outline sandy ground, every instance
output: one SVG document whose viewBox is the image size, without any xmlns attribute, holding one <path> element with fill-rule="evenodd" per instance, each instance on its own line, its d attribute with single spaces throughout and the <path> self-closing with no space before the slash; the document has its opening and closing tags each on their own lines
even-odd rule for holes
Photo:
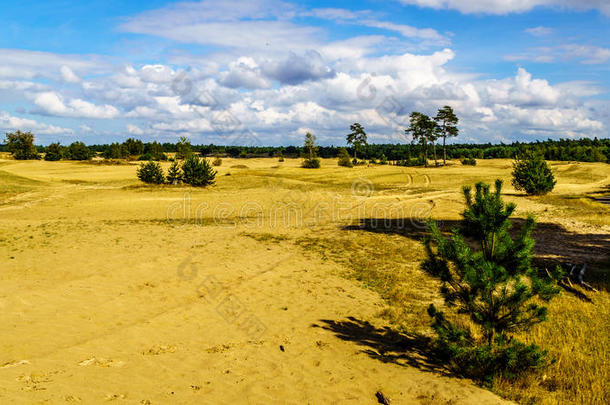
<svg viewBox="0 0 610 405">
<path fill-rule="evenodd" d="M 379 295 L 342 275 L 347 270 L 331 260 L 324 260 L 291 242 L 298 238 L 342 233 L 334 220 L 308 222 L 321 202 L 342 204 L 341 221 L 372 201 L 408 201 L 409 212 L 422 201 L 437 201 L 417 208 L 433 214 L 440 207 L 459 207 L 459 183 L 449 191 L 436 187 L 434 173 L 426 178 L 421 170 L 391 167 L 358 168 L 348 173 L 325 161 L 329 168 L 311 172 L 296 168 L 298 161 L 289 161 L 278 168 L 275 159 L 224 161 L 215 187 L 201 191 L 182 187 L 141 187 L 135 178 L 135 166 L 97 166 L 77 163 L 0 161 L 0 180 L 7 188 L 0 205 L 0 301 L 2 333 L 0 357 L 0 402 L 21 404 L 66 402 L 146 404 L 195 403 L 375 404 L 375 393 L 380 390 L 396 404 L 493 404 L 505 401 L 472 383 L 416 367 L 377 360 L 375 354 L 384 350 L 378 329 L 386 325 L 378 315 L 384 304 Z M 307 208 L 304 220 L 286 220 L 276 204 L 281 201 Z M 473 178 L 506 171 L 505 162 L 485 169 L 477 167 Z M 581 187 L 592 190 L 607 180 L 602 175 Z M 263 207 L 264 215 L 256 216 L 255 203 Z M 248 169 L 230 167 L 246 162 Z"/>
</svg>

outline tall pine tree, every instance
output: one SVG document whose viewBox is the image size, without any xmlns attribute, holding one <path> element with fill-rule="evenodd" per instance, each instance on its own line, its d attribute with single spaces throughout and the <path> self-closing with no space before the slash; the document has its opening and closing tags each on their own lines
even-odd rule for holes
<svg viewBox="0 0 610 405">
<path fill-rule="evenodd" d="M 534 344 L 527 345 L 513 338 L 515 332 L 528 330 L 531 326 L 545 320 L 548 310 L 539 302 L 549 300 L 559 292 L 554 280 L 560 276 L 557 269 L 552 278 L 540 277 L 532 262 L 534 241 L 530 235 L 536 223 L 532 216 L 528 217 L 517 236 L 510 236 L 510 218 L 515 209 L 514 203 L 504 204 L 501 198 L 502 181 L 496 180 L 495 192 L 491 192 L 488 184 L 477 183 L 474 198 L 470 186 L 463 189 L 467 207 L 463 213 L 462 230 L 454 229 L 450 237 L 445 237 L 434 223 L 430 224 L 431 235 L 425 242 L 428 258 L 423 264 L 423 269 L 442 281 L 441 293 L 448 308 L 456 309 L 452 317 L 447 317 L 432 304 L 428 311 L 433 320 L 433 328 L 437 334 L 436 345 L 458 371 L 467 376 L 488 381 L 498 373 L 510 378 L 519 373 L 541 367 L 545 364 L 546 353 Z"/>
</svg>

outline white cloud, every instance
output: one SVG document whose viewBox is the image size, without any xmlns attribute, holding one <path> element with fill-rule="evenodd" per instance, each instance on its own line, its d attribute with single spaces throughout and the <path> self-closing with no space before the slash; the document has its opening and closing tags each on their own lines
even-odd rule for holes
<svg viewBox="0 0 610 405">
<path fill-rule="evenodd" d="M 63 80 L 64 81 L 68 83 L 80 83 L 81 81 L 80 77 L 79 77 L 74 73 L 71 68 L 63 64 L 60 69 L 61 76 Z"/>
<path fill-rule="evenodd" d="M 610 15 L 610 3 L 606 0 L 399 0 L 402 4 L 439 9 L 454 9 L 466 14 L 473 13 L 498 14 L 518 13 L 528 11 L 539 6 L 554 7 L 562 9 L 588 10 L 592 9 L 596 9 L 607 15 Z"/>
<path fill-rule="evenodd" d="M 552 47 L 540 47 L 529 49 L 524 53 L 516 55 L 505 55 L 504 59 L 511 61 L 527 60 L 542 63 L 550 63 L 560 61 L 576 61 L 582 64 L 599 64 L 606 63 L 610 58 L 610 48 L 606 48 L 597 46 L 578 44 L 566 44 Z"/>
<path fill-rule="evenodd" d="M 569 59 L 579 59 L 584 64 L 599 64 L 607 62 L 610 58 L 610 48 L 605 48 L 596 46 L 584 45 L 570 44 L 563 47 L 565 57 Z"/>
<path fill-rule="evenodd" d="M 531 35 L 539 37 L 546 36 L 551 34 L 555 31 L 553 29 L 548 27 L 542 26 L 536 26 L 538 27 L 533 27 L 525 29 L 525 32 Z"/>
<path fill-rule="evenodd" d="M 35 96 L 34 103 L 40 108 L 40 112 L 45 114 L 57 116 L 85 118 L 113 118 L 119 115 L 119 111 L 114 107 L 110 105 L 99 106 L 81 99 L 72 99 L 65 103 L 60 95 L 54 92 L 43 92 Z"/>
<path fill-rule="evenodd" d="M 399 33 L 406 38 L 415 38 L 434 41 L 435 44 L 440 45 L 446 45 L 450 42 L 448 38 L 440 34 L 436 30 L 429 28 L 424 28 L 424 29 L 402 24 L 396 24 L 390 22 L 371 20 L 358 21 L 363 25 L 370 27 L 379 28 L 394 31 Z"/>
<path fill-rule="evenodd" d="M 31 131 L 36 134 L 55 135 L 66 135 L 74 133 L 73 129 L 64 128 L 44 123 L 41 123 L 34 120 L 11 116 L 7 111 L 0 111 L 0 129 L 3 131 L 13 131 L 18 130 L 27 131 Z"/>
<path fill-rule="evenodd" d="M 193 142 L 238 143 L 243 141 L 247 128 L 264 143 L 300 143 L 303 127 L 313 131 L 323 143 L 343 144 L 345 129 L 354 121 L 363 122 L 373 142 L 404 142 L 402 132 L 410 112 L 416 110 L 431 114 L 441 105 L 453 105 L 460 118 L 461 140 L 520 139 L 524 136 L 605 135 L 610 118 L 608 108 L 586 98 L 603 92 L 598 83 L 572 82 L 554 84 L 521 68 L 507 77 L 494 80 L 482 79 L 479 75 L 458 73 L 450 67 L 450 62 L 460 56 L 454 49 L 434 47 L 422 54 L 423 44 L 449 44 L 449 39 L 434 30 L 383 21 L 376 12 L 335 9 L 304 11 L 299 7 L 270 0 L 259 3 L 247 3 L 242 1 L 182 3 L 135 16 L 122 25 L 122 30 L 149 34 L 187 43 L 215 45 L 216 51 L 191 55 L 184 50 L 164 55 L 164 64 L 150 57 L 145 65 L 122 60 L 120 65 L 100 69 L 89 64 L 98 58 L 12 52 L 8 67 L 0 66 L 0 74 L 23 69 L 24 74 L 0 81 L 0 96 L 20 94 L 35 105 L 39 114 L 50 116 L 80 118 L 117 118 L 128 133 L 139 136 L 174 139 L 178 135 L 193 136 Z M 536 57 L 538 61 L 574 60 L 583 63 L 602 63 L 609 59 L 605 48 L 559 44 L 552 47 L 529 49 L 522 55 L 505 56 L 509 61 Z M 304 25 L 302 17 L 336 19 L 338 23 L 378 28 L 383 35 L 362 35 L 328 42 L 324 28 Z M 540 26 L 526 30 L 533 35 L 549 34 L 548 28 Z M 38 56 L 50 64 L 27 61 Z M 81 131 L 101 134 L 88 127 L 82 126 Z M 37 83 L 36 78 L 52 78 L 44 83 Z M 503 3 L 505 7 L 516 7 L 511 1 Z"/>
<path fill-rule="evenodd" d="M 64 67 L 69 69 L 72 74 L 83 73 L 91 74 L 108 71 L 109 66 L 108 61 L 96 56 L 64 55 L 46 52 L 34 51 L 15 49 L 0 49 L 0 53 L 2 56 L 2 64 L 0 64 L 0 78 L 18 78 L 22 79 L 49 78 L 55 80 L 60 80 L 65 79 L 64 71 Z"/>
<path fill-rule="evenodd" d="M 129 124 L 127 124 L 126 127 L 128 133 L 135 135 L 141 135 L 145 132 L 142 129 L 135 125 Z"/>
<path fill-rule="evenodd" d="M 267 88 L 271 87 L 271 82 L 264 77 L 258 64 L 251 57 L 241 57 L 230 63 L 229 62 L 228 71 L 220 73 L 220 78 L 219 82 L 223 85 L 232 88 L 237 88 L 241 87 L 249 89 L 263 88 Z"/>
</svg>

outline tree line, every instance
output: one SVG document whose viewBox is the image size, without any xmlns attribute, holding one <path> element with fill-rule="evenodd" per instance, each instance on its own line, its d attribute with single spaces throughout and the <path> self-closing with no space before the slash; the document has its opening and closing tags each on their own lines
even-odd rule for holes
<svg viewBox="0 0 610 405">
<path fill-rule="evenodd" d="M 47 146 L 34 145 L 34 135 L 30 132 L 17 131 L 7 134 L 4 144 L 0 144 L 0 151 L 13 153 L 15 159 L 39 159 L 43 153 L 49 155 L 47 160 L 71 159 L 76 160 L 86 160 L 96 155 L 109 159 L 167 160 L 166 153 L 178 153 L 188 145 L 192 151 L 203 156 L 244 157 L 275 157 L 296 158 L 301 156 L 306 148 L 297 146 L 227 146 L 211 144 L 201 145 L 191 145 L 186 138 L 174 143 L 146 142 L 131 137 L 120 143 L 86 145 L 81 142 L 74 142 L 65 146 L 55 142 Z M 446 159 L 461 159 L 470 158 L 477 159 L 514 158 L 528 151 L 534 152 L 548 160 L 594 162 L 610 162 L 610 139 L 584 138 L 580 139 L 565 139 L 528 142 L 470 144 L 458 143 L 447 144 L 445 149 Z M 346 147 L 338 146 L 317 146 L 317 156 L 321 158 L 338 158 L 343 147 L 351 155 L 366 160 L 387 161 L 402 165 L 419 165 L 424 147 L 420 139 L 420 143 L 402 144 L 352 144 Z"/>
</svg>

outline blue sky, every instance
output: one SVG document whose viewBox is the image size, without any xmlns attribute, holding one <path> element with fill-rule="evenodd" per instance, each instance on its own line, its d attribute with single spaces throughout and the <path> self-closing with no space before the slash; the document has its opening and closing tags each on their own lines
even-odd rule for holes
<svg viewBox="0 0 610 405">
<path fill-rule="evenodd" d="M 316 1 L 294 3 L 269 0 L 259 2 L 232 0 L 223 2 L 119 1 L 27 1 L 3 2 L 0 17 L 4 35 L 0 36 L 0 131 L 33 130 L 38 143 L 84 141 L 88 143 L 103 143 L 135 137 L 145 140 L 174 141 L 181 136 L 191 137 L 194 143 L 241 144 L 298 144 L 306 130 L 315 133 L 322 144 L 342 144 L 351 122 L 362 122 L 373 142 L 410 142 L 402 133 L 411 110 L 432 114 L 445 103 L 453 106 L 460 118 L 460 142 L 491 142 L 576 137 L 608 137 L 610 125 L 610 4 L 604 0 L 466 0 Z"/>
</svg>

